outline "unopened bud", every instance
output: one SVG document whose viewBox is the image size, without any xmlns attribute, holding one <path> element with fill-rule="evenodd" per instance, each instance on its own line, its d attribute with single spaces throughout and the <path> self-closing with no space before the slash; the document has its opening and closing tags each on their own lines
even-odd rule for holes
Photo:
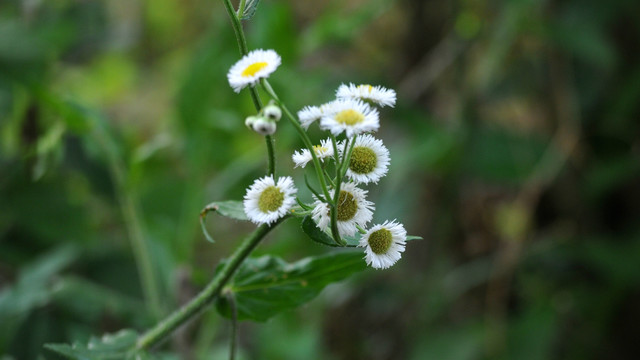
<svg viewBox="0 0 640 360">
<path fill-rule="evenodd" d="M 281 110 L 278 106 L 271 104 L 270 104 L 263 108 L 263 113 L 267 118 L 275 121 L 279 121 L 282 115 L 282 111 Z"/>
<path fill-rule="evenodd" d="M 255 122 L 260 118 L 256 116 L 250 116 L 245 119 L 245 124 L 248 128 L 253 129 L 253 126 Z"/>
<path fill-rule="evenodd" d="M 275 122 L 265 118 L 258 118 L 253 124 L 253 130 L 262 135 L 270 135 L 276 132 L 276 124 Z"/>
</svg>

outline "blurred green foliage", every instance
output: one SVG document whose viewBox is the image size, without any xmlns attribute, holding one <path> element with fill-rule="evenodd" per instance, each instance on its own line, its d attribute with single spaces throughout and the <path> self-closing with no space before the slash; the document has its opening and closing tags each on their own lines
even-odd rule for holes
<svg viewBox="0 0 640 360">
<path fill-rule="evenodd" d="M 283 57 L 283 64 L 269 80 L 292 110 L 329 101 L 340 82 L 381 84 L 398 90 L 398 108 L 383 112 L 381 136 L 393 154 L 390 174 L 370 193 L 377 209 L 374 221 L 398 218 L 409 231 L 426 239 L 410 242 L 403 259 L 389 271 L 366 271 L 352 280 L 325 288 L 318 300 L 259 324 L 240 324 L 240 359 L 627 359 L 637 357 L 637 325 L 640 320 L 640 120 L 640 5 L 635 0 L 493 1 L 352 0 L 348 1 L 261 1 L 255 16 L 245 24 L 250 48 L 273 48 Z M 241 199 L 247 186 L 266 169 L 263 138 L 245 129 L 243 119 L 254 112 L 249 94 L 235 95 L 226 82 L 226 70 L 240 57 L 222 2 L 197 0 L 73 1 L 4 0 L 0 4 L 0 353 L 7 359 L 58 358 L 42 346 L 46 343 L 87 343 L 90 338 L 128 328 L 145 331 L 158 316 L 145 301 L 133 239 L 140 237 L 147 245 L 160 295 L 159 311 L 164 314 L 186 301 L 211 278 L 217 264 L 235 248 L 238 238 L 253 228 L 250 224 L 211 216 L 206 225 L 217 243 L 206 242 L 198 222 L 199 210 L 212 201 Z M 169 358 L 204 359 L 227 357 L 228 322 L 210 310 L 158 349 Z M 274 254 L 292 262 L 328 251 L 308 240 L 294 220 L 283 225 L 258 248 L 257 255 Z M 301 145 L 291 128 L 281 123 L 276 136 L 277 170 L 303 184 L 302 171 L 293 172 L 290 153 Z"/>
</svg>

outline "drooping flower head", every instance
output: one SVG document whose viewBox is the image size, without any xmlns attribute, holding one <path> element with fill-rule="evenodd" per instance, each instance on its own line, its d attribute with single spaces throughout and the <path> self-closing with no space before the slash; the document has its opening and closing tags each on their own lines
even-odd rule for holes
<svg viewBox="0 0 640 360">
<path fill-rule="evenodd" d="M 387 106 L 394 107 L 396 100 L 396 93 L 394 90 L 385 88 L 381 86 L 361 85 L 355 85 L 351 83 L 348 85 L 343 84 L 336 90 L 336 97 L 340 99 L 348 99 L 361 100 L 378 105 L 382 107 Z"/>
<path fill-rule="evenodd" d="M 324 161 L 324 158 L 330 157 L 334 156 L 334 150 L 330 138 L 325 140 L 321 140 L 321 145 L 314 145 L 313 148 L 317 158 L 321 161 Z M 296 167 L 305 167 L 307 163 L 311 161 L 312 157 L 311 152 L 307 149 L 301 149 L 300 151 L 296 151 L 292 156 L 292 160 L 294 161 Z"/>
<path fill-rule="evenodd" d="M 267 78 L 270 74 L 274 72 L 281 63 L 281 57 L 273 50 L 266 50 L 258 49 L 250 52 L 232 66 L 227 74 L 228 80 L 230 85 L 236 93 L 247 86 L 254 86 L 263 78 Z"/>
<path fill-rule="evenodd" d="M 357 183 L 367 184 L 371 182 L 377 183 L 388 171 L 388 166 L 390 162 L 389 151 L 384 145 L 381 140 L 375 138 L 369 134 L 365 134 L 356 138 L 346 175 Z M 344 141 L 338 147 L 341 159 L 344 155 Z"/>
<path fill-rule="evenodd" d="M 358 134 L 375 131 L 379 128 L 379 115 L 378 111 L 367 104 L 359 100 L 339 99 L 327 104 L 323 110 L 324 114 L 320 121 L 320 127 L 324 130 L 328 130 L 334 135 L 338 135 L 344 131 L 347 137 L 351 137 Z"/>
<path fill-rule="evenodd" d="M 364 228 L 373 216 L 374 204 L 366 199 L 367 191 L 358 188 L 352 183 L 347 182 L 342 184 L 337 206 L 337 225 L 340 236 L 352 236 L 357 232 L 356 224 Z M 316 199 L 312 213 L 312 217 L 320 229 L 325 231 L 329 228 L 331 220 L 330 209 L 329 205 Z M 333 197 L 336 191 L 333 190 L 329 192 Z"/>
<path fill-rule="evenodd" d="M 364 234 L 362 235 L 358 246 L 365 247 L 365 259 L 367 264 L 377 269 L 385 269 L 395 264 L 401 257 L 401 253 L 405 251 L 405 247 L 407 234 L 402 224 L 398 223 L 395 220 L 390 222 L 386 221 L 382 224 L 375 225 Z"/>
<path fill-rule="evenodd" d="M 270 175 L 256 180 L 248 189 L 244 199 L 244 211 L 251 222 L 258 224 L 270 224 L 282 217 L 296 204 L 295 195 L 297 191 L 291 177 L 281 177 L 275 182 L 273 176 Z"/>
</svg>

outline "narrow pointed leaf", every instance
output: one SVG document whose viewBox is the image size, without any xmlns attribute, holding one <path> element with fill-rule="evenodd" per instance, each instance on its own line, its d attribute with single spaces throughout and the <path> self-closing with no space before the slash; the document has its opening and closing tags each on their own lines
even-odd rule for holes
<svg viewBox="0 0 640 360">
<path fill-rule="evenodd" d="M 252 18 L 256 12 L 258 4 L 259 4 L 260 0 L 247 0 L 244 10 L 240 18 L 240 20 L 248 20 Z"/>
<path fill-rule="evenodd" d="M 234 219 L 246 221 L 248 219 L 244 211 L 244 207 L 241 201 L 232 201 L 225 201 L 213 202 L 209 204 L 201 211 L 200 216 L 200 222 L 203 233 L 205 237 L 209 242 L 214 243 L 214 239 L 211 237 L 206 229 L 205 223 L 206 217 L 209 212 L 216 212 L 221 215 L 227 217 Z"/>
</svg>

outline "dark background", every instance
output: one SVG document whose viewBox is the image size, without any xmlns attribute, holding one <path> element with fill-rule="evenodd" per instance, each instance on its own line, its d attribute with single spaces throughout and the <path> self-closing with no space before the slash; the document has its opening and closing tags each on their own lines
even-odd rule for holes
<svg viewBox="0 0 640 360">
<path fill-rule="evenodd" d="M 282 1 L 265 0 L 245 26 L 249 48 L 275 48 L 284 61 L 270 82 L 292 110 L 328 102 L 341 82 L 378 84 L 398 90 L 397 108 L 383 110 L 379 134 L 391 152 L 390 174 L 369 191 L 377 209 L 374 221 L 398 218 L 411 233 L 425 238 L 409 243 L 404 258 L 388 271 L 369 270 L 345 282 L 329 287 L 313 302 L 261 324 L 243 323 L 240 329 L 240 359 L 630 359 L 638 357 L 640 298 L 640 6 L 633 0 Z M 233 93 L 226 80 L 227 69 L 241 57 L 221 1 L 189 0 L 31 1 L 3 0 L 0 4 L 0 349 L 3 359 L 57 358 L 42 348 L 43 343 L 85 341 L 91 336 L 128 327 L 143 330 L 154 323 L 152 312 L 144 302 L 136 266 L 135 239 L 147 238 L 165 313 L 190 297 L 211 278 L 214 268 L 254 226 L 211 216 L 207 226 L 219 241 L 213 245 L 205 241 L 198 224 L 198 213 L 209 201 L 242 198 L 246 187 L 265 172 L 264 140 L 244 127 L 243 120 L 254 112 L 248 92 Z M 179 359 L 226 358 L 230 325 L 212 309 L 161 348 Z M 259 247 L 257 254 L 272 253 L 291 261 L 327 251 L 306 239 L 296 221 L 289 221 Z M 302 170 L 292 171 L 291 153 L 302 146 L 291 126 L 281 121 L 276 138 L 278 173 L 292 174 L 302 188 Z M 323 135 L 311 130 L 313 140 Z"/>
</svg>

